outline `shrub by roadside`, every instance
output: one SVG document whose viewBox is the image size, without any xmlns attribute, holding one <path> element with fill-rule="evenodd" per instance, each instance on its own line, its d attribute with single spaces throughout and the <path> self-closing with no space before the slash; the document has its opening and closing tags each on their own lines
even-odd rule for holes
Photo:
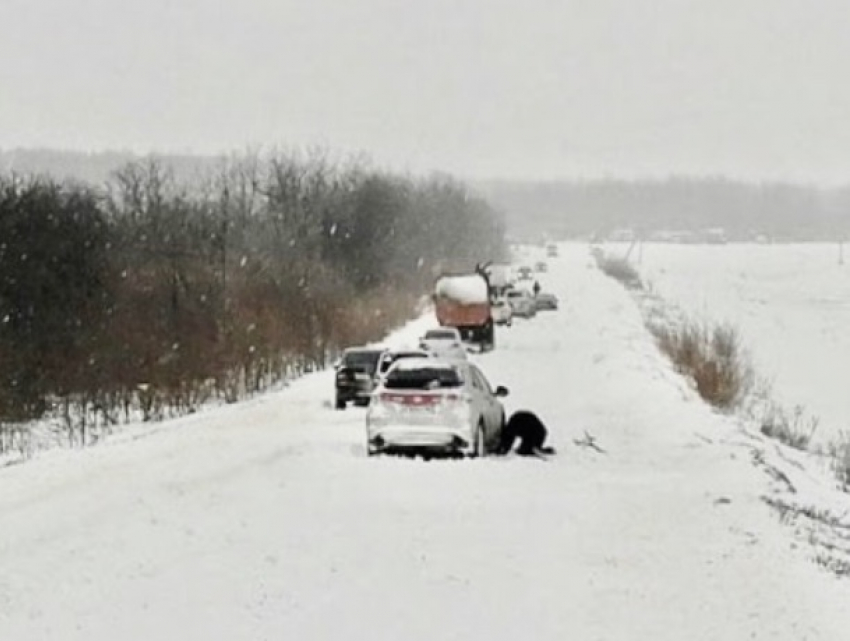
<svg viewBox="0 0 850 641">
<path fill-rule="evenodd" d="M 743 353 L 737 331 L 729 325 L 714 325 L 688 320 L 681 325 L 672 327 L 659 324 L 648 325 L 660 349 L 671 361 L 679 372 L 693 380 L 697 391 L 704 400 L 721 410 L 732 410 L 738 407 L 752 387 L 753 373 L 748 357 Z"/>
<path fill-rule="evenodd" d="M 832 469 L 833 473 L 840 483 L 844 491 L 850 491 L 850 434 L 844 432 L 838 440 L 832 442 L 828 445 L 827 452 L 831 459 Z"/>
<path fill-rule="evenodd" d="M 803 407 L 797 406 L 790 412 L 773 402 L 769 402 L 758 418 L 760 431 L 764 435 L 777 440 L 791 447 L 804 451 L 808 449 L 812 438 L 819 424 L 819 418 L 806 415 Z"/>
<path fill-rule="evenodd" d="M 677 371 L 693 380 L 697 391 L 703 399 L 719 409 L 730 410 L 737 407 L 752 387 L 753 377 L 752 367 L 742 349 L 737 331 L 729 325 L 716 325 L 685 319 L 676 323 L 650 321 L 645 323 L 654 336 L 661 351 L 670 359 Z M 632 291 L 645 291 L 646 287 L 638 272 L 627 259 L 606 256 L 600 249 L 596 248 L 593 253 L 598 266 L 605 274 L 619 282 Z"/>
<path fill-rule="evenodd" d="M 638 272 L 626 258 L 616 258 L 607 256 L 598 248 L 593 249 L 593 255 L 599 267 L 605 274 L 621 283 L 627 288 L 631 290 L 638 290 L 644 287 L 642 280 Z"/>
</svg>

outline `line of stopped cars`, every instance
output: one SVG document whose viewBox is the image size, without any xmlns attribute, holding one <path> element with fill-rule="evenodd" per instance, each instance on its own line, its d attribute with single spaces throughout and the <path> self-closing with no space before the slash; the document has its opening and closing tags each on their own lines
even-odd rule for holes
<svg viewBox="0 0 850 641">
<path fill-rule="evenodd" d="M 498 447 L 506 418 L 501 399 L 509 393 L 504 386 L 493 387 L 479 367 L 468 360 L 466 348 L 456 328 L 438 328 L 426 331 L 418 349 L 351 348 L 345 351 L 336 368 L 336 407 L 341 410 L 349 402 L 368 407 L 366 414 L 367 449 L 369 455 L 384 453 L 459 456 L 475 457 L 487 455 Z"/>
<path fill-rule="evenodd" d="M 492 301 L 496 323 L 510 326 L 515 317 L 526 319 L 534 318 L 539 311 L 554 311 L 558 309 L 559 301 L 556 295 L 539 288 L 539 276 L 549 270 L 546 261 L 539 260 L 533 266 L 525 265 L 515 268 L 505 265 L 491 265 L 486 268 L 488 273 L 493 293 Z"/>
<path fill-rule="evenodd" d="M 353 347 L 344 351 L 335 368 L 335 406 L 342 410 L 350 403 L 366 407 L 366 438 L 368 455 L 393 454 L 479 457 L 495 451 L 499 446 L 506 417 L 501 399 L 508 395 L 507 387 L 492 385 L 479 366 L 469 360 L 469 352 L 491 350 L 495 345 L 494 325 L 510 325 L 513 315 L 531 319 L 540 309 L 557 309 L 557 298 L 536 296 L 511 282 L 502 284 L 489 273 L 477 269 L 475 274 L 442 276 L 436 283 L 434 301 L 439 326 L 426 331 L 415 348 Z M 517 272 L 517 280 L 524 279 L 521 267 Z M 511 295 L 515 290 L 523 296 Z"/>
</svg>

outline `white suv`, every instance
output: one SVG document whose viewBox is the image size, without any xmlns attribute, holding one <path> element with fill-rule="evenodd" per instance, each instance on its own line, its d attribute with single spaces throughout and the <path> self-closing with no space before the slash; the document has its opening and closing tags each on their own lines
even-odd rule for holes
<svg viewBox="0 0 850 641">
<path fill-rule="evenodd" d="M 441 327 L 427 330 L 420 340 L 419 345 L 421 349 L 437 356 L 452 359 L 467 359 L 467 352 L 458 329 L 454 327 Z"/>
<path fill-rule="evenodd" d="M 527 291 L 519 289 L 511 289 L 506 293 L 506 297 L 513 311 L 513 315 L 525 318 L 533 318 L 536 314 L 536 306 L 532 295 Z"/>
<path fill-rule="evenodd" d="M 392 366 L 375 391 L 366 416 L 367 450 L 370 455 L 386 452 L 430 455 L 439 454 L 470 456 L 483 456 L 499 447 L 505 422 L 505 411 L 499 399 L 507 395 L 509 391 L 501 385 L 494 390 L 478 367 L 467 361 L 448 361 L 436 358 L 407 358 L 399 361 Z"/>
<path fill-rule="evenodd" d="M 504 297 L 500 297 L 493 300 L 491 304 L 491 314 L 494 322 L 498 325 L 504 325 L 509 326 L 512 324 L 513 310 L 509 302 Z"/>
<path fill-rule="evenodd" d="M 379 360 L 376 375 L 376 379 L 382 378 L 396 361 L 406 358 L 428 358 L 434 355 L 422 349 L 409 349 L 401 348 L 388 350 L 382 354 Z"/>
</svg>

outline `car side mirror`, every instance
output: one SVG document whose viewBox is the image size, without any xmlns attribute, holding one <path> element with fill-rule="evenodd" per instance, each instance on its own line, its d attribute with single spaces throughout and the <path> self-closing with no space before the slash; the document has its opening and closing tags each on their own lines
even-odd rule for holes
<svg viewBox="0 0 850 641">
<path fill-rule="evenodd" d="M 504 397 L 508 396 L 509 392 L 508 388 L 504 387 L 506 386 L 498 385 L 495 391 L 495 396 L 498 397 Z"/>
</svg>

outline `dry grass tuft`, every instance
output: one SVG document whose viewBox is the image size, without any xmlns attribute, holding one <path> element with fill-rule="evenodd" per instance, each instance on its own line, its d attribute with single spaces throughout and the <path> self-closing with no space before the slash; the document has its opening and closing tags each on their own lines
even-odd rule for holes
<svg viewBox="0 0 850 641">
<path fill-rule="evenodd" d="M 832 471 L 842 488 L 846 491 L 850 488 L 850 434 L 845 432 L 836 440 L 830 443 L 828 447 L 828 451 L 832 461 Z"/>
<path fill-rule="evenodd" d="M 753 371 L 749 361 L 740 345 L 739 335 L 734 327 L 722 324 L 713 326 L 693 321 L 685 321 L 680 326 L 672 327 L 661 325 L 650 326 L 660 348 L 669 358 L 680 373 L 692 379 L 700 396 L 715 407 L 730 411 L 738 406 L 752 387 Z"/>
<path fill-rule="evenodd" d="M 643 282 L 638 272 L 627 259 L 619 258 L 606 257 L 602 251 L 594 251 L 593 255 L 599 267 L 605 274 L 619 282 L 629 289 L 643 289 Z"/>
<path fill-rule="evenodd" d="M 791 413 L 774 403 L 769 406 L 760 420 L 760 429 L 761 433 L 796 449 L 807 450 L 814 434 L 819 424 L 819 417 L 807 416 L 802 406 L 796 406 Z"/>
</svg>

